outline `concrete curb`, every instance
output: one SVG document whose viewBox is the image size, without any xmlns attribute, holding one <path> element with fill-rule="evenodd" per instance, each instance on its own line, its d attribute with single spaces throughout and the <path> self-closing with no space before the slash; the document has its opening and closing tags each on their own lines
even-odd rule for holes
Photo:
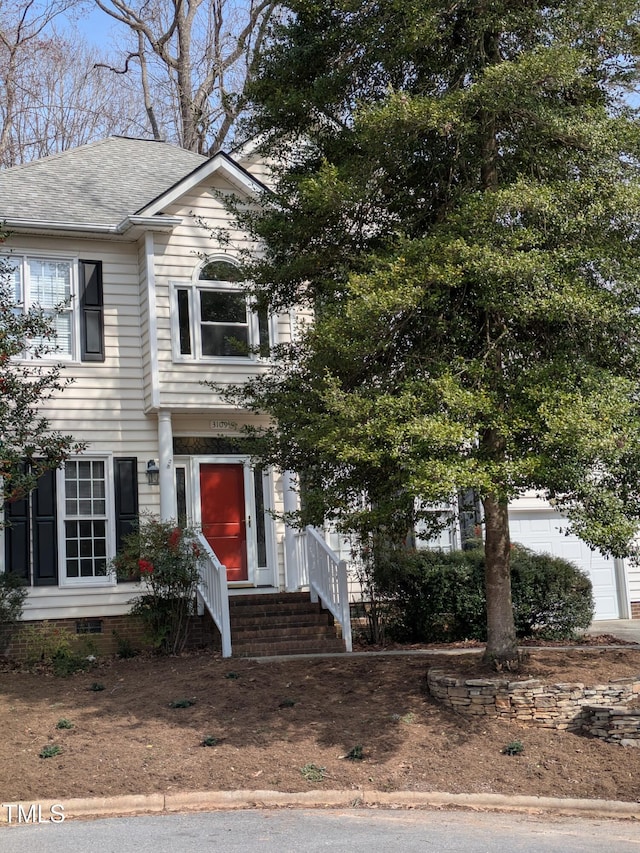
<svg viewBox="0 0 640 853">
<path fill-rule="evenodd" d="M 353 658 L 388 657 L 412 656 L 417 657 L 437 656 L 448 657 L 460 656 L 470 654 L 482 654 L 485 650 L 484 646 L 475 647 L 443 648 L 399 649 L 356 651 L 346 653 L 312 653 L 285 655 L 259 656 L 255 657 L 250 655 L 237 659 L 248 660 L 258 663 L 265 663 L 307 660 L 322 658 L 329 658 L 339 660 L 349 660 Z M 519 646 L 518 650 L 522 652 L 535 651 L 554 652 L 607 650 L 614 651 L 640 650 L 640 642 L 626 641 L 624 644 L 608 645 L 572 645 L 550 646 Z"/>
<path fill-rule="evenodd" d="M 244 809 L 299 808 L 367 808 L 373 807 L 427 809 L 460 808 L 479 811 L 504 811 L 537 814 L 640 820 L 640 802 L 631 802 L 490 794 L 460 794 L 406 791 L 396 792 L 367 791 L 362 789 L 347 790 L 330 790 L 290 793 L 267 790 L 214 791 L 122 796 L 107 798 L 78 798 L 62 800 L 60 804 L 64 810 L 64 819 L 87 819 L 110 816 L 128 816 L 153 813 L 160 814 L 196 811 Z M 34 803 L 15 801 L 12 805 L 14 826 L 20 806 L 26 815 Z M 5 815 L 0 825 L 9 823 Z"/>
</svg>

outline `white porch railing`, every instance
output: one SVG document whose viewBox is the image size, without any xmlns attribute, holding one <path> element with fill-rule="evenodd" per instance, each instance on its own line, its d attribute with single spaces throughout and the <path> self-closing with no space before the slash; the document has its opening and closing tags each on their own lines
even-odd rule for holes
<svg viewBox="0 0 640 853">
<path fill-rule="evenodd" d="M 296 530 L 293 536 L 293 558 L 287 565 L 287 587 L 288 591 L 295 591 L 309 586 L 309 575 L 307 561 L 306 530 Z"/>
<path fill-rule="evenodd" d="M 347 576 L 347 563 L 340 559 L 313 527 L 307 525 L 304 538 L 304 548 L 299 549 L 304 552 L 304 567 L 308 575 L 308 581 L 312 601 L 320 600 L 325 608 L 330 611 L 342 628 L 342 633 L 347 653 L 352 651 L 351 625 Z"/>
<path fill-rule="evenodd" d="M 200 582 L 198 588 L 199 595 L 214 621 L 220 632 L 222 643 L 222 654 L 224 658 L 231 657 L 232 652 L 226 567 L 221 563 L 202 534 L 198 533 L 195 538 L 200 550 L 200 556 L 198 562 L 200 577 Z"/>
</svg>

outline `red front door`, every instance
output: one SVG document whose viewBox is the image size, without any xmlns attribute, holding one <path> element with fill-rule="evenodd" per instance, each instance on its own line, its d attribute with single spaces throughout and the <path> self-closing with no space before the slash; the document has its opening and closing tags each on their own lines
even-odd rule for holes
<svg viewBox="0 0 640 853">
<path fill-rule="evenodd" d="M 244 480 L 244 468 L 242 464 L 200 464 L 201 517 L 203 534 L 221 563 L 227 567 L 227 580 L 232 581 L 248 581 Z"/>
</svg>

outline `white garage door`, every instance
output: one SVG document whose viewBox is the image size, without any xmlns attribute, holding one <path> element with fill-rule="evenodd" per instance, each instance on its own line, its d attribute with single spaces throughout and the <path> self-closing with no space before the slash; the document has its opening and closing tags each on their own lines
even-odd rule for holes
<svg viewBox="0 0 640 853">
<path fill-rule="evenodd" d="M 587 544 L 577 537 L 560 532 L 563 520 L 556 513 L 545 511 L 531 512 L 510 512 L 510 533 L 512 542 L 516 542 L 536 552 L 546 552 L 573 562 L 586 572 L 592 581 L 595 606 L 595 619 L 619 619 L 619 613 L 614 564 L 613 559 L 605 557 L 598 551 L 592 551 Z"/>
</svg>

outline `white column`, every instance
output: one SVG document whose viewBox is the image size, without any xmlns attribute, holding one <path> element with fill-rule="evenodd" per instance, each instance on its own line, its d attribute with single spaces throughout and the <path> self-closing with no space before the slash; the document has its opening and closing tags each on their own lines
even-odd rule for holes
<svg viewBox="0 0 640 853">
<path fill-rule="evenodd" d="M 631 619 L 630 599 L 628 587 L 628 575 L 625 569 L 625 565 L 624 560 L 618 558 L 614 558 L 614 571 L 616 584 L 617 598 L 619 618 L 624 619 Z"/>
<path fill-rule="evenodd" d="M 296 529 L 285 523 L 284 546 L 285 570 L 285 582 L 287 591 L 297 591 L 300 585 L 300 573 L 297 558 L 295 537 Z M 298 508 L 298 496 L 295 488 L 296 476 L 290 471 L 283 471 L 283 504 L 285 514 L 295 512 Z"/>
<path fill-rule="evenodd" d="M 162 521 L 169 521 L 176 518 L 176 508 L 175 481 L 173 463 L 173 439 L 171 417 L 171 412 L 161 411 L 158 415 L 159 467 L 160 505 L 160 516 Z"/>
</svg>

